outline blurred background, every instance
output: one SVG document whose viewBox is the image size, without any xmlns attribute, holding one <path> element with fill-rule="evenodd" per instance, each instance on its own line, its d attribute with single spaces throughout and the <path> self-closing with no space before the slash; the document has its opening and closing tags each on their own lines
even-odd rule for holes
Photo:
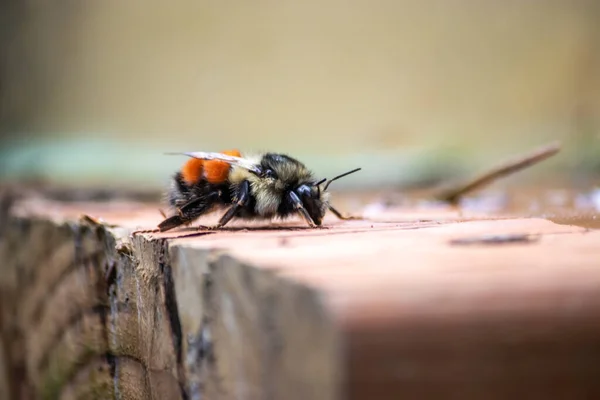
<svg viewBox="0 0 600 400">
<path fill-rule="evenodd" d="M 329 176 L 362 165 L 364 171 L 338 183 L 338 187 L 408 187 L 430 185 L 469 175 L 504 159 L 550 141 L 560 140 L 564 147 L 559 155 L 515 179 L 544 179 L 589 186 L 598 182 L 600 167 L 600 2 L 591 0 L 504 1 L 382 0 L 377 2 L 332 0 L 235 2 L 183 0 L 170 5 L 154 0 L 84 2 L 68 1 L 53 2 L 5 0 L 0 7 L 0 178 L 99 186 L 163 188 L 170 174 L 184 162 L 183 157 L 163 155 L 169 151 L 215 151 L 231 148 L 288 152 L 303 160 L 320 175 Z"/>
</svg>

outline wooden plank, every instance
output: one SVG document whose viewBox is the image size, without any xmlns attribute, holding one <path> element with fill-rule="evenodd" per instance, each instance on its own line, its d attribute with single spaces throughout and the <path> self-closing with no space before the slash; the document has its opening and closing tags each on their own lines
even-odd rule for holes
<svg viewBox="0 0 600 400">
<path fill-rule="evenodd" d="M 372 398 L 592 398 L 600 395 L 600 373 L 595 362 L 600 356 L 600 260 L 600 232 L 541 219 L 461 215 L 452 209 L 387 211 L 366 221 L 339 221 L 326 217 L 326 229 L 306 229 L 297 220 L 273 225 L 235 224 L 223 231 L 205 233 L 192 230 L 128 236 L 136 227 L 153 227 L 161 218 L 155 208 L 132 203 L 112 204 L 25 201 L 13 209 L 0 243 L 2 266 L 2 335 L 5 364 L 22 375 L 13 375 L 12 395 L 75 398 L 96 394 L 130 393 L 131 398 L 367 399 Z M 470 239 L 490 235 L 528 234 L 532 239 L 493 245 L 458 245 L 453 239 Z M 78 219 L 83 212 L 118 226 L 96 225 L 88 219 Z"/>
</svg>

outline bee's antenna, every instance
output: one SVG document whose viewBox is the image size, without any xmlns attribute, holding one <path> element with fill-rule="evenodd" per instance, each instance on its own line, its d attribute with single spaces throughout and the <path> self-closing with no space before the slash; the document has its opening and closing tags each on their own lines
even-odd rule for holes
<svg viewBox="0 0 600 400">
<path fill-rule="evenodd" d="M 319 186 L 326 181 L 327 181 L 327 178 L 323 178 L 322 180 L 314 184 L 313 186 L 317 186 L 317 187 Z"/>
<path fill-rule="evenodd" d="M 320 197 L 321 193 L 320 185 L 326 181 L 327 181 L 327 178 L 323 178 L 323 179 L 314 184 L 313 186 L 317 187 L 318 194 Z"/>
<path fill-rule="evenodd" d="M 357 172 L 361 170 L 361 168 L 357 168 L 353 170 L 352 170 L 337 176 L 327 181 L 327 182 L 324 188 L 324 191 L 326 191 L 330 184 L 334 181 L 351 174 Z"/>
</svg>

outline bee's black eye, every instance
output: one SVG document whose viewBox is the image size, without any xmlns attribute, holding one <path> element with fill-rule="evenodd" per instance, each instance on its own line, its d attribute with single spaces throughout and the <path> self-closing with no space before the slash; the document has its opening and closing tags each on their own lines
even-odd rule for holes
<svg viewBox="0 0 600 400">
<path fill-rule="evenodd" d="M 271 169 L 265 169 L 263 172 L 263 177 L 268 178 L 276 178 L 276 176 L 275 172 Z"/>
<path fill-rule="evenodd" d="M 310 196 L 311 194 L 311 189 L 306 185 L 302 185 L 298 187 L 296 191 L 301 197 L 304 196 Z"/>
</svg>

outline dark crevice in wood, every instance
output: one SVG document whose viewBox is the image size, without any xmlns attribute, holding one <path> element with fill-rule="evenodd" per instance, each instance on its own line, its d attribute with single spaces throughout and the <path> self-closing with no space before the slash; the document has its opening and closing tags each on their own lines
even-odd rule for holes
<svg viewBox="0 0 600 400">
<path fill-rule="evenodd" d="M 169 319 L 172 335 L 173 344 L 176 357 L 178 378 L 181 391 L 182 400 L 187 400 L 189 397 L 186 388 L 187 386 L 185 374 L 185 370 L 183 366 L 182 343 L 182 330 L 175 290 L 175 286 L 173 278 L 172 269 L 168 255 L 168 246 L 166 240 L 160 240 L 157 244 L 159 247 L 159 269 L 162 273 L 164 294 L 165 298 L 165 307 Z"/>
<path fill-rule="evenodd" d="M 201 374 L 200 385 L 204 391 L 210 384 L 213 388 L 212 391 L 218 394 L 219 398 L 226 398 L 226 390 L 224 389 L 223 380 L 219 373 L 218 366 L 219 361 L 215 353 L 215 336 L 213 331 L 214 317 L 219 314 L 219 305 L 216 298 L 214 277 L 217 266 L 217 262 L 213 261 L 208 263 L 207 273 L 205 275 L 203 291 L 203 301 L 204 305 L 203 312 L 201 332 L 199 334 L 199 343 L 200 347 L 198 364 Z"/>
<path fill-rule="evenodd" d="M 102 336 L 103 346 L 106 350 L 105 358 L 109 365 L 110 375 L 114 379 L 116 368 L 114 356 L 109 352 L 109 337 L 108 316 L 111 311 L 110 306 L 102 306 L 97 309 L 99 315 L 102 332 Z M 103 263 L 95 257 L 91 257 L 92 266 L 96 271 L 96 275 L 97 279 L 96 284 L 96 297 L 100 302 L 102 304 L 109 304 L 110 299 L 109 290 L 111 286 L 107 279 L 102 279 L 103 275 L 102 267 L 104 266 L 106 262 L 103 257 Z M 104 229 L 100 228 L 96 228 L 96 234 L 98 241 L 106 247 L 106 235 Z M 116 277 L 116 266 L 113 261 L 113 269 Z M 69 379 L 71 380 L 74 378 L 75 374 Z M 64 389 L 67 386 L 65 385 L 60 389 Z"/>
<path fill-rule="evenodd" d="M 109 371 L 110 377 L 114 379 L 116 374 L 116 357 L 108 351 L 105 355 L 105 357 L 106 361 L 109 366 Z"/>
<path fill-rule="evenodd" d="M 202 319 L 202 327 L 199 336 L 199 344 L 200 346 L 198 355 L 199 357 L 199 362 L 205 361 L 210 364 L 215 362 L 215 357 L 213 349 L 212 337 L 210 329 L 211 327 L 211 320 L 208 311 L 207 305 L 210 305 L 214 285 L 212 277 L 209 271 L 204 277 L 204 282 L 203 299 L 205 306 L 205 310 Z"/>
<path fill-rule="evenodd" d="M 214 362 L 214 356 L 210 328 L 210 319 L 206 309 L 206 305 L 209 300 L 210 292 L 212 285 L 211 273 L 205 272 L 202 279 L 203 285 L 200 291 L 202 296 L 202 304 L 204 304 L 200 317 L 200 326 L 198 331 L 192 332 L 188 332 L 186 339 L 187 348 L 186 346 L 185 363 L 186 371 L 189 375 L 187 382 L 189 397 L 193 399 L 202 399 L 206 394 L 207 377 L 211 366 Z"/>
<path fill-rule="evenodd" d="M 113 261 L 107 265 L 106 272 L 104 276 L 104 278 L 106 286 L 106 293 L 110 298 L 110 291 L 112 286 L 116 283 L 117 277 L 117 271 L 116 262 Z"/>
</svg>

